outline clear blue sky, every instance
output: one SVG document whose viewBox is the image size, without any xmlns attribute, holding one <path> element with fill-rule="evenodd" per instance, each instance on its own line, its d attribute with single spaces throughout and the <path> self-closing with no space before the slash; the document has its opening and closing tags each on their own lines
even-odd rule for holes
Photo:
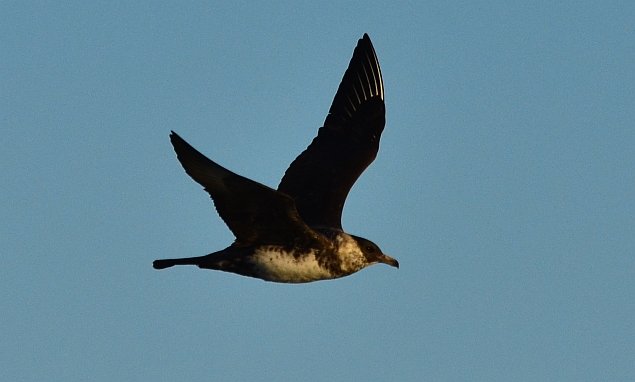
<svg viewBox="0 0 635 382">
<path fill-rule="evenodd" d="M 635 381 L 635 8 L 632 2 L 331 2 L 226 3 L 205 2 L 3 2 L 0 6 L 1 155 L 0 381 L 151 381 L 296 380 L 319 381 Z M 365 31 L 370 33 L 383 68 L 388 116 L 379 156 L 351 191 L 344 213 L 345 229 L 373 240 L 402 263 L 400 270 L 378 265 L 344 279 L 303 285 L 282 285 L 188 266 L 157 272 L 150 265 L 155 258 L 201 255 L 226 247 L 233 239 L 203 190 L 184 173 L 169 144 L 168 133 L 172 128 L 210 157 L 238 173 L 275 187 L 288 164 L 308 145 L 322 122 L 356 43 Z"/>
</svg>

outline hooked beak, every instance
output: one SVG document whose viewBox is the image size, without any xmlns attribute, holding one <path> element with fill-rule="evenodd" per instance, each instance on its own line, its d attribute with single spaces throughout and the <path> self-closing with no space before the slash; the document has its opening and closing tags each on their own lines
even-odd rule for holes
<svg viewBox="0 0 635 382">
<path fill-rule="evenodd" d="M 399 262 L 395 259 L 387 255 L 383 254 L 383 256 L 380 260 L 380 262 L 394 267 L 399 268 Z"/>
</svg>

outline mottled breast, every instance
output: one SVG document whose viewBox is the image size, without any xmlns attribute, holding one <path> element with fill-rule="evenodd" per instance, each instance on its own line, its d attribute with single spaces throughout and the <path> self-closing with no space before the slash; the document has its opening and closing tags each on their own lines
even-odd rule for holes
<svg viewBox="0 0 635 382">
<path fill-rule="evenodd" d="M 278 246 L 265 246 L 257 248 L 252 257 L 252 261 L 256 272 L 260 278 L 270 281 L 290 283 L 300 283 L 335 278 L 340 276 L 335 275 L 326 268 L 321 265 L 316 256 L 319 253 L 313 249 L 303 252 L 296 250 L 287 250 Z"/>
</svg>

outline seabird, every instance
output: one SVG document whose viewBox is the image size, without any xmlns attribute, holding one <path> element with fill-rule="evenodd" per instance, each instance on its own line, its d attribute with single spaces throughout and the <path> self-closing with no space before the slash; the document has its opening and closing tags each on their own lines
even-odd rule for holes
<svg viewBox="0 0 635 382">
<path fill-rule="evenodd" d="M 209 193 L 220 216 L 235 236 L 235 241 L 227 248 L 204 256 L 185 258 L 156 260 L 153 264 L 154 269 L 162 269 L 177 265 L 196 265 L 201 268 L 229 272 L 274 282 L 299 283 L 338 278 L 352 274 L 372 264 L 382 263 L 399 268 L 397 260 L 383 253 L 377 245 L 369 240 L 344 232 L 341 225 L 341 216 L 346 197 L 355 181 L 377 155 L 380 137 L 385 125 L 385 112 L 383 80 L 378 60 L 369 36 L 365 34 L 358 42 L 348 67 L 339 86 L 323 126 L 306 150 L 291 163 L 276 190 L 227 170 L 200 153 L 173 131 L 170 138 L 178 159 L 187 173 Z"/>
</svg>

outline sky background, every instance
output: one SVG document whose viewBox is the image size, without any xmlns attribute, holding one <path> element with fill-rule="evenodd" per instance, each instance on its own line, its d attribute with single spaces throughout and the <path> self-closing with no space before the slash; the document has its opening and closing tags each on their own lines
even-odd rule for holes
<svg viewBox="0 0 635 382">
<path fill-rule="evenodd" d="M 635 379 L 635 10 L 633 2 L 398 2 L 249 2 L 3 1 L 0 6 L 0 156 L 1 162 L 0 381 L 164 381 L 283 380 L 332 381 L 631 381 Z M 311 142 L 323 120 L 359 37 L 370 34 L 383 70 L 388 118 L 378 158 L 356 183 L 345 206 L 344 229 L 370 239 L 401 262 L 399 270 L 379 264 L 344 279 L 300 285 L 274 284 L 226 273 L 182 267 L 159 272 L 150 266 L 155 258 L 198 256 L 224 248 L 234 238 L 213 209 L 207 194 L 184 173 L 169 144 L 168 131 L 175 130 L 206 155 L 235 172 L 275 188 L 289 163 Z"/>
</svg>

